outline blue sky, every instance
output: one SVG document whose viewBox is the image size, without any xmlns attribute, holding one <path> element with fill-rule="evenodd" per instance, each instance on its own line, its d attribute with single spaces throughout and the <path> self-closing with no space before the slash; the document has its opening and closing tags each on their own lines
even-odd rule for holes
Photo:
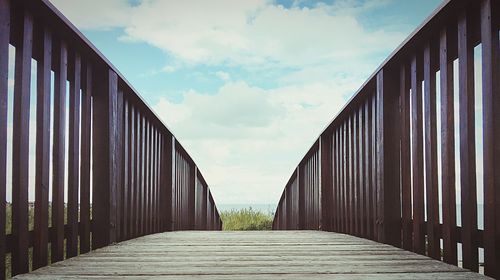
<svg viewBox="0 0 500 280">
<path fill-rule="evenodd" d="M 192 0 L 179 1 L 155 0 L 51 0 L 101 51 L 125 76 L 173 131 L 194 158 L 210 185 L 217 203 L 225 204 L 276 203 L 287 180 L 296 165 L 323 128 L 379 64 L 440 4 L 439 0 L 410 1 L 406 0 L 354 0 L 314 1 L 218 0 L 214 1 Z"/>
</svg>

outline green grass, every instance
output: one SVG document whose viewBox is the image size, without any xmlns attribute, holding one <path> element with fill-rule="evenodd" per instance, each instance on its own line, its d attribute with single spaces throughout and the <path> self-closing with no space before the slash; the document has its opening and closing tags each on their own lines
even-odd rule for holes
<svg viewBox="0 0 500 280">
<path fill-rule="evenodd" d="M 265 213 L 260 211 L 255 210 L 250 207 L 245 209 L 237 210 L 222 211 L 220 215 L 223 223 L 223 230 L 272 230 L 272 225 L 274 213 L 269 212 Z"/>
</svg>

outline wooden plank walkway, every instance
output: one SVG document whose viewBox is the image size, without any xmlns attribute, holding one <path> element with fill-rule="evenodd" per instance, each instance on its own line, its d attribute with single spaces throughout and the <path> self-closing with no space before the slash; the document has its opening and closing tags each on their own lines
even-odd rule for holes
<svg viewBox="0 0 500 280">
<path fill-rule="evenodd" d="M 266 231 L 244 232 L 184 231 L 155 234 L 127 241 L 101 249 L 36 270 L 29 274 L 19 275 L 14 279 L 198 279 L 338 279 L 487 279 L 487 277 L 419 255 L 390 246 L 381 244 L 368 240 L 342 234 L 314 231 Z"/>
</svg>

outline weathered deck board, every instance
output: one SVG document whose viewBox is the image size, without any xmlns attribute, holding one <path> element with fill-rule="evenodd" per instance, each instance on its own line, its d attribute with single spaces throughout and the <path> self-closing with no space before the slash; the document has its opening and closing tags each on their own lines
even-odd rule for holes
<svg viewBox="0 0 500 280">
<path fill-rule="evenodd" d="M 419 255 L 390 246 L 381 244 L 368 240 L 341 234 L 313 231 L 290 231 L 222 232 L 185 231 L 150 235 L 110 246 L 36 270 L 29 274 L 19 275 L 14 279 L 199 279 L 329 279 L 333 277 L 338 279 L 487 279 L 484 276 Z"/>
</svg>

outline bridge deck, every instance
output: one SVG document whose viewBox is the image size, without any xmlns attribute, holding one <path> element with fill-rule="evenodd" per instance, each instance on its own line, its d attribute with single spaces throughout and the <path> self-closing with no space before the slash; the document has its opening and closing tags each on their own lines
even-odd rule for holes
<svg viewBox="0 0 500 280">
<path fill-rule="evenodd" d="M 363 239 L 341 234 L 311 231 L 205 232 L 192 231 L 155 234 L 124 242 L 88 253 L 35 271 L 29 274 L 19 275 L 15 279 L 179 279 L 329 279 L 333 277 L 337 279 L 365 279 L 369 278 L 384 279 L 472 279 L 486 277 L 429 258 L 386 245 Z"/>
</svg>

